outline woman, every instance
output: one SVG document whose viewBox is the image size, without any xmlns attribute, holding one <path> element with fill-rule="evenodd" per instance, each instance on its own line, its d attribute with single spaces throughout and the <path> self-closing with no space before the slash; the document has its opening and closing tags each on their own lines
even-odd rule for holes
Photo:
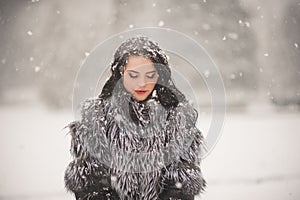
<svg viewBox="0 0 300 200">
<path fill-rule="evenodd" d="M 188 102 L 185 97 L 175 86 L 171 78 L 171 72 L 166 55 L 157 44 L 146 37 L 133 37 L 122 43 L 115 53 L 111 68 L 111 76 L 105 84 L 100 95 L 96 98 L 87 100 L 83 103 L 82 112 L 82 119 L 69 124 L 70 131 L 72 136 L 71 149 L 74 159 L 68 166 L 65 172 L 65 185 L 68 190 L 73 192 L 78 200 L 119 199 L 131 199 L 136 200 L 147 199 L 194 199 L 194 196 L 202 192 L 206 184 L 199 167 L 200 161 L 199 156 L 203 138 L 201 133 L 195 126 L 197 118 L 197 112 Z"/>
</svg>

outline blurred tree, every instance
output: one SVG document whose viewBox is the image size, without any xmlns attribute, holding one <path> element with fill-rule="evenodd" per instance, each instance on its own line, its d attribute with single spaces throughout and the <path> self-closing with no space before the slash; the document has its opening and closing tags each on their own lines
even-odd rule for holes
<svg viewBox="0 0 300 200">
<path fill-rule="evenodd" d="M 296 0 L 292 0 L 286 4 L 280 23 L 277 30 L 279 34 L 278 42 L 272 44 L 274 48 L 276 58 L 277 57 L 281 59 L 273 60 L 272 76 L 269 83 L 270 92 L 272 96 L 271 100 L 276 104 L 281 105 L 300 104 L 300 33 L 300 2 Z"/>
<path fill-rule="evenodd" d="M 1 76 L 1 85 L 13 85 L 19 87 L 31 87 L 38 91 L 39 95 L 44 102 L 53 108 L 61 108 L 66 107 L 71 108 L 71 100 L 73 85 L 77 71 L 82 61 L 90 50 L 109 35 L 110 29 L 109 23 L 111 12 L 109 1 L 99 1 L 95 0 L 85 1 L 76 1 L 73 3 L 58 0 L 48 1 L 31 0 L 23 1 L 12 0 L 14 1 L 0 1 L 4 5 L 0 7 L 6 15 L 2 19 L 11 23 L 4 24 L 6 29 L 0 29 L 4 34 L 0 39 L 4 44 L 1 49 L 2 55 L 8 55 L 3 58 L 1 64 L 7 66 L 7 68 L 1 68 L 1 75 L 10 77 L 5 79 Z"/>
<path fill-rule="evenodd" d="M 14 33 L 14 25 L 18 19 L 17 18 L 17 14 L 24 5 L 24 2 L 20 2 L 16 0 L 2 0 L 0 3 L 0 101 L 3 101 L 3 98 L 1 97 L 6 90 L 10 88 L 28 81 L 28 77 L 26 75 L 26 71 L 22 67 L 20 63 L 23 59 L 22 54 L 24 53 L 20 47 L 18 39 Z M 18 57 L 20 58 L 18 62 Z"/>
<path fill-rule="evenodd" d="M 7 15 L 16 17 L 12 23 L 5 25 L 6 30 L 0 29 L 6 36 L 1 37 L 1 41 L 4 42 L 5 53 L 12 51 L 6 62 L 6 66 L 10 59 L 14 61 L 14 67 L 10 67 L 4 74 L 17 70 L 22 71 L 23 80 L 19 77 L 11 77 L 7 82 L 15 82 L 16 86 L 20 80 L 22 85 L 30 85 L 37 88 L 41 97 L 47 104 L 57 108 L 70 107 L 73 84 L 77 70 L 86 53 L 95 47 L 98 43 L 111 35 L 127 29 L 141 27 L 162 27 L 171 28 L 182 32 L 192 37 L 205 47 L 219 66 L 224 79 L 227 92 L 227 96 L 232 104 L 241 105 L 246 104 L 250 92 L 257 88 L 257 78 L 254 68 L 256 64 L 255 54 L 256 48 L 256 40 L 250 24 L 250 16 L 240 4 L 238 0 L 223 1 L 219 0 L 191 0 L 187 2 L 178 0 L 152 1 L 117 0 L 110 1 L 106 0 L 101 1 L 95 0 L 82 1 L 76 0 L 72 2 L 56 0 L 48 1 L 29 0 L 21 1 L 5 1 L 5 4 L 19 9 L 12 9 Z"/>
<path fill-rule="evenodd" d="M 202 24 L 197 30 L 199 33 L 199 39 L 202 38 L 204 44 L 220 68 L 224 81 L 228 100 L 228 104 L 243 106 L 247 104 L 259 86 L 256 70 L 257 63 L 256 54 L 257 48 L 256 37 L 251 26 L 251 15 L 242 6 L 239 1 L 233 0 L 228 1 L 216 0 L 210 0 L 202 4 L 200 13 L 203 20 Z"/>
</svg>

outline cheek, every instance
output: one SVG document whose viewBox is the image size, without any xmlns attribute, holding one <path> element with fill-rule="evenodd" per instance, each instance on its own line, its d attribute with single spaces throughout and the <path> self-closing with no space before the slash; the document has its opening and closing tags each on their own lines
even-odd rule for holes
<svg viewBox="0 0 300 200">
<path fill-rule="evenodd" d="M 147 86 L 148 84 L 148 88 L 154 88 L 156 83 L 148 83 Z"/>
<path fill-rule="evenodd" d="M 147 84 L 147 86 L 148 90 L 152 91 L 154 88 L 157 82 L 155 81 L 153 81 Z"/>
<path fill-rule="evenodd" d="M 149 84 L 153 87 L 157 84 L 158 80 L 157 76 L 156 79 L 152 80 L 151 80 Z"/>
<path fill-rule="evenodd" d="M 125 76 L 123 79 L 123 83 L 124 87 L 128 92 L 132 92 L 134 89 L 135 84 L 134 81 L 133 81 Z"/>
</svg>

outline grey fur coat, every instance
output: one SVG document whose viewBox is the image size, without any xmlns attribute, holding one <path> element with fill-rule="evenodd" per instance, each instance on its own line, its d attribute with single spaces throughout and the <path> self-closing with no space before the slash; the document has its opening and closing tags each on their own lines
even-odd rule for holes
<svg viewBox="0 0 300 200">
<path fill-rule="evenodd" d="M 197 118 L 197 113 L 188 102 L 181 102 L 175 107 L 166 109 L 157 101 L 151 98 L 144 102 L 137 102 L 126 93 L 122 93 L 107 99 L 97 98 L 86 100 L 83 104 L 81 112 L 82 116 L 81 120 L 72 122 L 68 125 L 72 137 L 70 150 L 74 159 L 67 167 L 64 178 L 66 188 L 75 194 L 76 198 L 82 200 L 95 199 L 149 200 L 156 199 L 192 199 L 204 190 L 206 183 L 202 176 L 199 156 L 203 142 L 202 134 L 195 126 Z"/>
</svg>

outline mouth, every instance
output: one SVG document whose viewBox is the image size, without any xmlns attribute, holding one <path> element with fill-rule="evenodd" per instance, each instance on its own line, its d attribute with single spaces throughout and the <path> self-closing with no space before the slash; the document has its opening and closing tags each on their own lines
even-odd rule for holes
<svg viewBox="0 0 300 200">
<path fill-rule="evenodd" d="M 138 94 L 144 94 L 148 91 L 146 90 L 136 90 L 134 91 Z"/>
</svg>

